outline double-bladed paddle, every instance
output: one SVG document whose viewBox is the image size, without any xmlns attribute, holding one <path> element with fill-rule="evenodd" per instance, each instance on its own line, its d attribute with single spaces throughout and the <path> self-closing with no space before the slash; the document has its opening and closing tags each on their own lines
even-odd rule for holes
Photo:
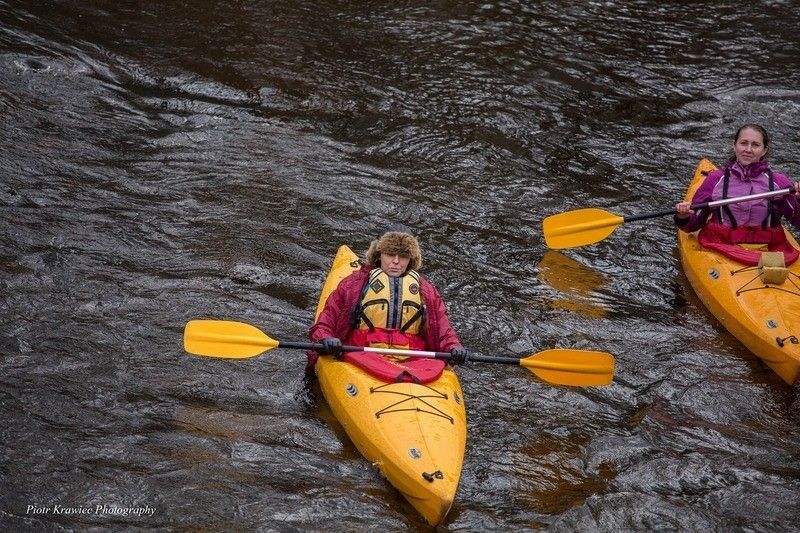
<svg viewBox="0 0 800 533">
<path fill-rule="evenodd" d="M 552 249 L 558 249 L 578 247 L 598 242 L 606 238 L 620 225 L 624 223 L 677 214 L 675 208 L 668 210 L 645 214 L 625 217 L 613 214 L 598 208 L 586 208 L 553 215 L 546 217 L 543 222 L 543 232 L 547 246 Z M 787 188 L 778 190 L 690 205 L 690 209 L 697 210 L 747 201 L 774 197 L 794 192 L 794 188 Z"/>
<path fill-rule="evenodd" d="M 220 358 L 237 359 L 250 358 L 275 348 L 305 349 L 319 351 L 323 350 L 322 344 L 302 342 L 286 342 L 273 339 L 254 326 L 243 322 L 214 320 L 191 320 L 186 325 L 184 332 L 184 349 L 191 354 Z M 601 386 L 609 384 L 613 377 L 615 361 L 613 355 L 603 352 L 567 349 L 550 349 L 521 358 L 486 356 L 470 353 L 466 362 L 480 362 L 521 365 L 544 381 L 555 384 L 573 386 Z M 447 360 L 453 358 L 449 352 L 441 352 L 350 346 L 342 346 L 344 352 L 368 352 L 391 355 L 400 355 Z"/>
</svg>

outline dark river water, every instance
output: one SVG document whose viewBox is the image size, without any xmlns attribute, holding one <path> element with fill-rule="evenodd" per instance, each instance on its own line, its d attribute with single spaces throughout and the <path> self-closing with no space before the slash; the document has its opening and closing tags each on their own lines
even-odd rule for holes
<svg viewBox="0 0 800 533">
<path fill-rule="evenodd" d="M 7 531 L 157 530 L 166 531 L 426 531 L 425 522 L 355 449 L 329 411 L 314 381 L 304 378 L 305 356 L 298 350 L 274 350 L 254 359 L 233 361 L 189 356 L 182 350 L 182 328 L 192 317 L 248 321 L 278 340 L 304 340 L 330 260 L 343 242 L 362 253 L 379 230 L 396 221 L 417 231 L 424 255 L 423 272 L 440 288 L 465 347 L 482 354 L 522 356 L 555 347 L 608 351 L 617 357 L 615 381 L 603 389 L 548 386 L 521 368 L 476 363 L 459 368 L 468 411 L 468 442 L 461 484 L 442 531 L 790 531 L 800 523 L 800 405 L 795 392 L 733 338 L 702 308 L 681 271 L 672 221 L 665 218 L 626 224 L 596 246 L 548 252 L 540 228 L 545 215 L 592 206 L 626 216 L 669 208 L 680 199 L 700 157 L 723 162 L 737 125 L 755 120 L 774 137 L 773 167 L 800 179 L 800 39 L 800 11 L 792 1 L 732 2 L 317 2 L 29 2 L 0 0 L 0 429 L 0 529 Z"/>
</svg>

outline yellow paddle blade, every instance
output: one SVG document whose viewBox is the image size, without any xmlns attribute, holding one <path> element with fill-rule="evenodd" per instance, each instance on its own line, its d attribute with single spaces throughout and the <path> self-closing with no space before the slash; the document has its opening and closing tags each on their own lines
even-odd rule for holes
<svg viewBox="0 0 800 533">
<path fill-rule="evenodd" d="M 597 242 L 609 236 L 618 226 L 624 222 L 624 218 L 597 208 L 586 208 L 548 216 L 543 220 L 543 232 L 547 246 L 552 249 L 559 249 L 583 246 Z"/>
<path fill-rule="evenodd" d="M 603 352 L 581 350 L 559 349 L 551 349 L 530 356 L 520 360 L 520 365 L 525 367 L 543 380 L 550 383 L 573 386 L 603 386 L 611 383 L 614 373 L 615 361 L 613 355 Z"/>
<path fill-rule="evenodd" d="M 271 338 L 252 325 L 240 322 L 215 320 L 191 320 L 186 324 L 184 332 L 184 350 L 192 354 L 213 357 L 239 359 L 253 357 L 278 346 L 279 342 Z"/>
</svg>

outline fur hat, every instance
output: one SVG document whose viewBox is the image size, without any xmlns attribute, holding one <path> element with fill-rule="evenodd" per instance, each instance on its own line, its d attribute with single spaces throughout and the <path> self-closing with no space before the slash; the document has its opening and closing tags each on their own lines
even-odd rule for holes
<svg viewBox="0 0 800 533">
<path fill-rule="evenodd" d="M 409 263 L 408 270 L 417 270 L 421 267 L 422 261 L 421 252 L 417 239 L 409 233 L 398 231 L 390 231 L 383 234 L 379 239 L 372 241 L 365 257 L 367 262 L 374 267 L 380 267 L 380 253 L 396 254 L 410 259 Z"/>
</svg>

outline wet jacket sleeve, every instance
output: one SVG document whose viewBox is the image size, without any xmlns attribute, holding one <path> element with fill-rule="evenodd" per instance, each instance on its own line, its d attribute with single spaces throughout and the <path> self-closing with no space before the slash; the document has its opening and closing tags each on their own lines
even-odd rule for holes
<svg viewBox="0 0 800 533">
<path fill-rule="evenodd" d="M 679 219 L 676 214 L 674 218 L 676 225 L 679 229 L 688 233 L 696 231 L 700 229 L 704 226 L 712 212 L 710 208 L 704 208 L 696 211 L 688 219 Z M 723 173 L 721 170 L 715 170 L 709 174 L 700 186 L 696 191 L 691 200 L 692 204 L 702 203 L 712 201 L 713 190 Z"/>
<path fill-rule="evenodd" d="M 351 313 L 356 303 L 365 279 L 361 271 L 357 271 L 341 281 L 337 287 L 331 294 L 317 320 L 309 330 L 309 340 L 316 343 L 325 338 L 334 337 L 344 341 L 349 334 L 351 325 Z"/>
<path fill-rule="evenodd" d="M 444 302 L 436 288 L 429 281 L 422 279 L 423 296 L 425 301 L 427 315 L 425 332 L 424 334 L 427 347 L 429 350 L 436 351 L 448 352 L 453 348 L 462 346 L 460 341 L 455 331 L 450 323 Z"/>
<path fill-rule="evenodd" d="M 800 203 L 794 194 L 788 194 L 777 200 L 774 204 L 778 209 L 781 215 L 796 228 L 800 229 Z M 774 173 L 775 185 L 776 189 L 792 188 L 794 186 L 789 177 L 782 174 Z"/>
</svg>

